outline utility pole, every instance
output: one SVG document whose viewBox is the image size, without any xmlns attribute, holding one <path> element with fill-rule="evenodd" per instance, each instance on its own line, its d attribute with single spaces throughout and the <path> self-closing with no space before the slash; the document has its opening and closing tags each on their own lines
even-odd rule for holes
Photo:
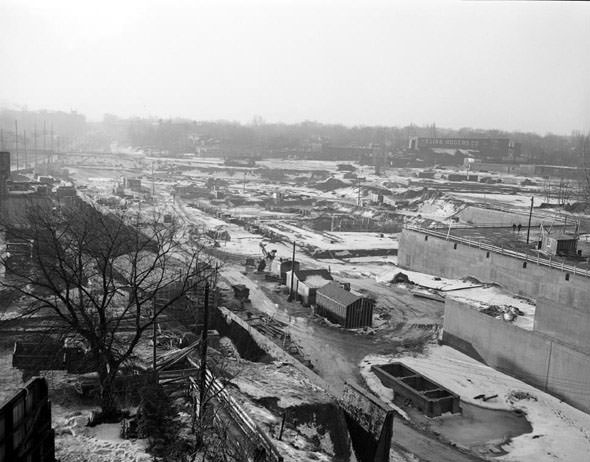
<svg viewBox="0 0 590 462">
<path fill-rule="evenodd" d="M 34 128 L 34 141 L 33 139 L 34 145 L 34 172 L 36 175 L 37 171 L 37 161 L 38 157 L 37 134 L 37 126 L 35 121 Z"/>
<path fill-rule="evenodd" d="M 15 149 L 16 167 L 16 171 L 20 170 L 19 169 L 18 147 L 18 123 L 16 119 L 15 122 Z"/>
<path fill-rule="evenodd" d="M 357 206 L 359 206 L 360 208 L 361 202 L 361 194 L 360 177 L 357 182 L 358 189 Z"/>
<path fill-rule="evenodd" d="M 363 177 L 358 177 L 357 180 L 358 193 L 357 198 L 357 206 L 360 206 L 361 204 L 361 181 L 365 181 L 367 179 Z"/>
<path fill-rule="evenodd" d="M 201 335 L 201 352 L 200 373 L 199 396 L 199 419 L 202 423 L 204 416 L 204 404 L 206 397 L 206 391 L 207 353 L 208 334 L 209 300 L 209 282 L 206 282 L 205 286 L 204 309 L 204 314 L 203 329 Z"/>
<path fill-rule="evenodd" d="M 152 314 L 153 318 L 153 329 L 152 333 L 153 351 L 153 360 L 154 382 L 156 383 L 158 382 L 157 363 L 157 327 L 156 304 L 156 298 L 153 301 L 153 310 Z"/>
<path fill-rule="evenodd" d="M 291 273 L 290 290 L 289 294 L 288 301 L 292 301 L 293 299 L 294 278 L 295 266 L 295 242 L 294 240 L 293 245 L 292 262 Z"/>
<path fill-rule="evenodd" d="M 4 141 L 3 130 L 4 129 L 0 128 L 0 146 L 2 150 L 3 152 L 4 150 Z"/>
<path fill-rule="evenodd" d="M 43 124 L 43 153 L 45 157 L 47 154 L 47 135 L 46 122 L 44 119 Z M 47 174 L 48 166 L 47 164 L 45 171 L 45 174 Z M 43 159 L 42 162 L 43 164 Z"/>
<path fill-rule="evenodd" d="M 152 160 L 151 167 L 152 187 L 152 200 L 155 196 L 155 191 L 154 174 L 154 163 Z"/>
<path fill-rule="evenodd" d="M 23 130 L 23 140 L 24 158 L 24 169 L 27 169 L 27 147 L 26 140 L 27 142 L 26 134 L 26 130 Z"/>
<path fill-rule="evenodd" d="M 50 165 L 52 161 L 52 157 L 54 153 L 54 130 L 53 123 L 51 123 L 50 134 L 50 150 L 48 164 L 48 170 L 49 168 L 49 163 Z"/>
<path fill-rule="evenodd" d="M 534 197 L 535 196 L 531 197 L 531 203 L 529 216 L 527 232 L 527 246 L 529 243 L 530 233 L 530 229 L 532 217 L 534 201 Z"/>
</svg>

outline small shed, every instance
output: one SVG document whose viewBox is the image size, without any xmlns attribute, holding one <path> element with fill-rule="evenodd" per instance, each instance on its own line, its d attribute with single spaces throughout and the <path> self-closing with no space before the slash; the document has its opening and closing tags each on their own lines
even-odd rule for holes
<svg viewBox="0 0 590 462">
<path fill-rule="evenodd" d="M 576 255 L 578 236 L 573 234 L 568 234 L 561 232 L 551 233 L 551 230 L 542 229 L 540 248 L 541 251 L 549 255 L 556 256 L 572 256 Z"/>
<path fill-rule="evenodd" d="M 243 284 L 236 284 L 232 286 L 234 292 L 234 296 L 239 299 L 247 299 L 249 296 L 249 288 Z"/>
<path fill-rule="evenodd" d="M 272 273 L 280 277 L 282 284 L 287 284 L 287 272 L 291 271 L 294 268 L 296 272 L 300 267 L 300 263 L 296 260 L 294 261 L 280 258 L 278 259 L 275 258 L 271 264 L 271 273 Z M 288 279 L 288 284 L 290 284 L 290 279 Z"/>
<path fill-rule="evenodd" d="M 374 300 L 356 295 L 345 289 L 337 282 L 331 282 L 316 290 L 316 313 L 346 328 L 351 328 L 370 327 L 372 324 L 373 309 L 375 304 Z"/>
<path fill-rule="evenodd" d="M 314 269 L 312 270 L 296 270 L 293 275 L 293 291 L 297 294 L 297 298 L 306 306 L 315 304 L 316 298 L 316 293 L 318 289 L 333 281 L 333 279 L 329 271 L 322 269 Z M 288 271 L 286 274 L 286 283 L 289 288 L 289 293 L 291 293 L 291 281 L 292 271 Z"/>
<path fill-rule="evenodd" d="M 584 234 L 578 236 L 577 248 L 577 255 L 581 257 L 590 257 L 590 234 Z"/>
</svg>

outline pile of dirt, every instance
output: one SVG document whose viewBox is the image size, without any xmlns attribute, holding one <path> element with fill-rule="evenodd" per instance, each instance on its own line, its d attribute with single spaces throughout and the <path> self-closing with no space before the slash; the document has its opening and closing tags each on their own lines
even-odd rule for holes
<svg viewBox="0 0 590 462">
<path fill-rule="evenodd" d="M 568 212 L 575 213 L 590 214 L 590 202 L 576 202 L 572 204 L 565 204 L 564 209 Z"/>
<path fill-rule="evenodd" d="M 406 191 L 402 193 L 396 195 L 396 198 L 401 199 L 412 199 L 421 198 L 426 192 L 427 194 L 427 188 L 423 188 L 419 189 L 409 189 Z"/>
<path fill-rule="evenodd" d="M 315 188 L 325 192 L 334 190 L 350 186 L 350 184 L 335 178 L 329 178 L 328 180 L 314 184 Z"/>
<path fill-rule="evenodd" d="M 481 310 L 481 313 L 494 317 L 500 316 L 504 314 L 505 310 L 500 307 L 501 306 L 493 305 L 489 305 L 491 306 L 485 308 Z"/>
<path fill-rule="evenodd" d="M 393 284 L 403 283 L 408 284 L 413 284 L 413 283 L 406 274 L 402 272 L 397 272 L 393 277 L 390 282 Z"/>
</svg>

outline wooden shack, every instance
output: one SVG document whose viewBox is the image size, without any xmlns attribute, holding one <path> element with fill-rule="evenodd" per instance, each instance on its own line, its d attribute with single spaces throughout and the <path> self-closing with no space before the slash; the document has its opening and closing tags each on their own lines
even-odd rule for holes
<svg viewBox="0 0 590 462">
<path fill-rule="evenodd" d="M 567 234 L 563 232 L 553 232 L 542 227 L 541 232 L 540 250 L 545 253 L 552 256 L 573 256 L 577 255 L 577 245 L 578 237 L 574 234 Z"/>
<path fill-rule="evenodd" d="M 291 271 L 292 269 L 299 270 L 300 266 L 299 262 L 295 260 L 294 262 L 289 259 L 275 259 L 271 262 L 271 273 L 279 276 L 282 284 L 290 285 L 290 279 L 287 279 L 287 272 Z"/>
<path fill-rule="evenodd" d="M 312 270 L 296 270 L 293 276 L 293 292 L 297 294 L 297 298 L 306 306 L 315 304 L 316 300 L 316 293 L 318 289 L 333 281 L 333 279 L 329 271 L 325 269 L 314 269 Z M 289 293 L 291 293 L 291 281 L 292 271 L 288 271 L 286 274 L 286 283 L 289 289 Z"/>
<path fill-rule="evenodd" d="M 371 299 L 356 295 L 345 289 L 337 282 L 330 282 L 316 291 L 316 313 L 325 317 L 332 322 L 337 323 L 346 328 L 353 328 L 370 327 L 372 323 L 373 310 L 375 302 Z"/>
</svg>

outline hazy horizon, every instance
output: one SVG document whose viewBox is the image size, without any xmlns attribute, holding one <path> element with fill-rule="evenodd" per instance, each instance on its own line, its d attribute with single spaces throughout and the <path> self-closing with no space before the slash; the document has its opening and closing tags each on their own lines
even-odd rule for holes
<svg viewBox="0 0 590 462">
<path fill-rule="evenodd" d="M 254 1 L 246 2 L 224 1 L 140 1 L 87 3 L 68 1 L 53 2 L 2 0 L 0 4 L 0 53 L 4 64 L 0 79 L 0 100 L 35 110 L 76 110 L 92 120 L 101 120 L 104 113 L 128 116 L 250 122 L 256 115 L 271 123 L 297 123 L 305 121 L 352 126 L 397 126 L 433 124 L 454 129 L 465 127 L 541 133 L 569 134 L 573 130 L 590 130 L 590 6 L 585 2 L 418 2 Z"/>
</svg>

